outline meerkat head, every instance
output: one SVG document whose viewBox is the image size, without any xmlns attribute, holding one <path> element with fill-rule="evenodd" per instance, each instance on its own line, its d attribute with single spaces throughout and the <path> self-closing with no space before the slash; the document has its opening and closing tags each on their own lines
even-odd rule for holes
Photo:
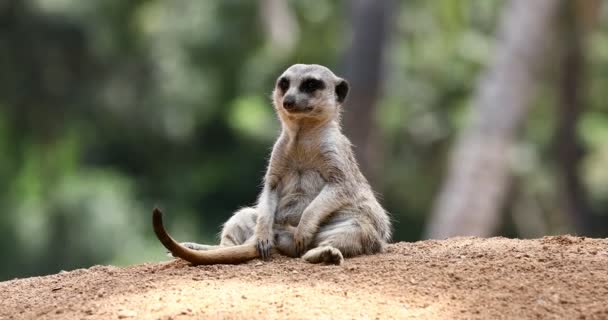
<svg viewBox="0 0 608 320">
<path fill-rule="evenodd" d="M 294 120 L 305 118 L 322 120 L 327 119 L 338 119 L 342 104 L 345 100 L 349 90 L 349 86 L 347 81 L 335 75 L 332 71 L 325 67 L 320 65 L 313 65 L 295 64 L 288 68 L 277 80 L 275 88 L 273 92 L 273 99 L 274 105 L 281 118 L 285 119 Z"/>
</svg>

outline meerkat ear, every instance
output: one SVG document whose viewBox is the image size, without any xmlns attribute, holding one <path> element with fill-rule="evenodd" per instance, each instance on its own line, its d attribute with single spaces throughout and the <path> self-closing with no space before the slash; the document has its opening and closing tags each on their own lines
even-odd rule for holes
<svg viewBox="0 0 608 320">
<path fill-rule="evenodd" d="M 343 103 L 347 96 L 349 89 L 349 85 L 347 81 L 343 79 L 340 79 L 335 88 L 335 92 L 337 97 L 337 101 L 340 103 Z"/>
</svg>

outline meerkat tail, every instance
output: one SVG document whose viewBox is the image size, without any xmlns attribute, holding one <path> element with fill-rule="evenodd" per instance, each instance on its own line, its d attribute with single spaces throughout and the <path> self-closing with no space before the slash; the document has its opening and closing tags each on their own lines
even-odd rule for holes
<svg viewBox="0 0 608 320">
<path fill-rule="evenodd" d="M 173 255 L 196 265 L 223 264 L 236 264 L 248 261 L 259 257 L 255 244 L 245 244 L 229 247 L 225 247 L 204 251 L 198 251 L 190 249 L 178 243 L 169 235 L 164 227 L 162 219 L 162 213 L 157 207 L 153 211 L 153 225 L 156 236 L 166 249 L 170 251 Z"/>
</svg>

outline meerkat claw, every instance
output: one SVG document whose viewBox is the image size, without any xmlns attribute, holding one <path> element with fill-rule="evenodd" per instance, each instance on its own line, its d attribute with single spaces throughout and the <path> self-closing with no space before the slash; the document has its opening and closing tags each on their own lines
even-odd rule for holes
<svg viewBox="0 0 608 320">
<path fill-rule="evenodd" d="M 272 245 L 271 245 L 269 240 L 267 239 L 265 240 L 259 240 L 257 243 L 257 249 L 259 253 L 262 260 L 269 260 L 271 255 L 271 251 Z"/>
</svg>

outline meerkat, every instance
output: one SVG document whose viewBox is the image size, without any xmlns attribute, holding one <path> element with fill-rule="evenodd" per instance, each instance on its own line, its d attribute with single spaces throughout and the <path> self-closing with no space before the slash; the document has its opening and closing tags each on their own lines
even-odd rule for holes
<svg viewBox="0 0 608 320">
<path fill-rule="evenodd" d="M 269 259 L 273 251 L 291 257 L 299 257 L 311 263 L 341 264 L 345 257 L 381 252 L 391 236 L 391 223 L 389 215 L 378 202 L 367 180 L 361 173 L 353 153 L 351 142 L 341 133 L 341 111 L 349 90 L 349 83 L 324 66 L 297 64 L 290 67 L 278 78 L 272 95 L 273 104 L 281 124 L 282 130 L 273 147 L 264 181 L 263 187 L 256 206 L 239 210 L 224 224 L 219 246 L 205 245 L 194 243 L 179 243 L 172 239 L 164 229 L 160 210 L 155 209 L 153 213 L 153 225 L 157 237 L 173 256 L 181 258 L 195 264 L 226 264 L 239 263 L 256 258 Z"/>
</svg>

